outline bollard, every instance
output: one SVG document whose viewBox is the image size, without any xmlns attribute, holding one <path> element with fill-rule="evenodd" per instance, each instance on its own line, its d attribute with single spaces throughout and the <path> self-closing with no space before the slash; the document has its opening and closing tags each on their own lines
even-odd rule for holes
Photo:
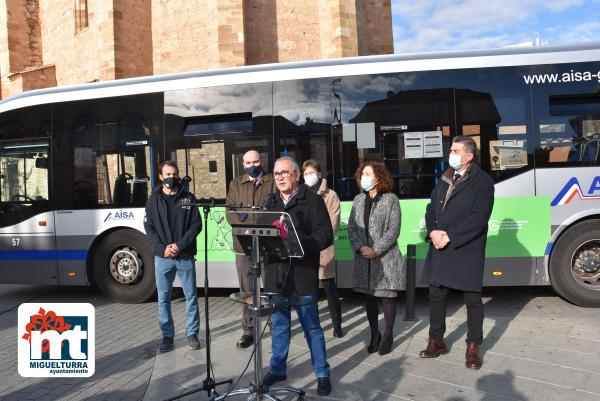
<svg viewBox="0 0 600 401">
<path fill-rule="evenodd" d="M 415 297 L 416 275 L 416 244 L 409 244 L 407 247 L 406 270 L 405 312 L 404 321 L 416 321 L 415 312 Z"/>
</svg>

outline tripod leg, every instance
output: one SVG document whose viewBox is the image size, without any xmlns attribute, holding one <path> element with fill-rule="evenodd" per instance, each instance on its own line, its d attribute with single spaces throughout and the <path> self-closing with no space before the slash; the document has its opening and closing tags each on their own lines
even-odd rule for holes
<svg viewBox="0 0 600 401">
<path fill-rule="evenodd" d="M 238 390 L 235 390 L 215 398 L 214 399 L 213 401 L 221 401 L 227 398 L 237 395 L 245 394 L 249 394 L 253 395 L 250 389 L 242 389 Z"/>
</svg>

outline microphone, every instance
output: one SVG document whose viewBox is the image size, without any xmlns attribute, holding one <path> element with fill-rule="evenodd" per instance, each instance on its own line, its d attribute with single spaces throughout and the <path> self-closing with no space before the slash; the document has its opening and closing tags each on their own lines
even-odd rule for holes
<svg viewBox="0 0 600 401">
<path fill-rule="evenodd" d="M 269 193 L 267 196 L 266 200 L 264 202 L 261 207 L 262 210 L 265 210 L 270 209 L 274 207 L 277 201 L 277 195 L 274 193 Z"/>
<path fill-rule="evenodd" d="M 282 240 L 286 240 L 288 236 L 288 228 L 283 214 L 281 214 L 280 218 L 272 222 L 273 226 L 278 229 L 280 236 Z"/>
<path fill-rule="evenodd" d="M 215 198 L 213 197 L 209 197 L 211 198 L 204 198 L 198 199 L 194 206 L 200 206 L 211 207 L 211 208 L 215 206 Z"/>
</svg>

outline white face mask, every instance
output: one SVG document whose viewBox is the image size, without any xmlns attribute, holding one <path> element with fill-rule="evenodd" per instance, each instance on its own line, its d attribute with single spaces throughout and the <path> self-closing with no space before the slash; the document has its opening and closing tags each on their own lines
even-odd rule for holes
<svg viewBox="0 0 600 401">
<path fill-rule="evenodd" d="M 310 174 L 304 175 L 304 180 L 307 186 L 311 187 L 313 186 L 318 182 L 319 178 L 316 173 L 312 173 Z"/>
<path fill-rule="evenodd" d="M 458 170 L 462 165 L 461 160 L 461 156 L 456 154 L 450 154 L 449 157 L 449 165 L 456 170 Z"/>
<path fill-rule="evenodd" d="M 361 183 L 360 181 L 361 186 L 365 191 L 369 191 L 374 188 L 374 185 L 372 181 L 372 178 L 368 176 L 362 176 L 361 179 Z"/>
</svg>

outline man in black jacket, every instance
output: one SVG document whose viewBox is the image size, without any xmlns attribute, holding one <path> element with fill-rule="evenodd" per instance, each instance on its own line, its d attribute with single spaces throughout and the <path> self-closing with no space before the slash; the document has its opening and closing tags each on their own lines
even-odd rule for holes
<svg viewBox="0 0 600 401">
<path fill-rule="evenodd" d="M 285 260 L 269 260 L 265 265 L 265 287 L 267 291 L 280 293 L 272 298 L 274 302 L 288 301 L 295 308 L 311 353 L 312 366 L 318 381 L 317 391 L 319 395 L 327 395 L 331 392 L 330 367 L 326 358 L 325 339 L 320 323 L 317 303 L 319 284 L 318 275 L 320 252 L 333 243 L 333 232 L 328 213 L 323 198 L 315 194 L 307 187 L 299 182 L 301 173 L 298 165 L 293 158 L 283 157 L 276 161 L 273 174 L 279 193 L 275 206 L 269 211 L 285 211 L 290 215 L 304 252 L 304 257 Z M 264 378 L 264 385 L 269 386 L 278 381 L 286 380 L 286 364 L 291 336 L 291 327 L 290 306 L 274 310 L 272 317 L 272 354 L 268 372 Z"/>
<path fill-rule="evenodd" d="M 195 264 L 194 259 L 196 252 L 196 238 L 201 231 L 202 225 L 198 208 L 190 205 L 196 202 L 195 196 L 182 187 L 177 164 L 172 161 L 166 161 L 160 164 L 160 178 L 163 183 L 154 190 L 147 203 L 144 226 L 154 252 L 155 276 L 158 295 L 158 309 L 159 323 L 163 336 L 163 340 L 159 347 L 160 352 L 172 351 L 175 332 L 171 309 L 171 296 L 174 278 L 178 274 L 186 299 L 186 321 L 188 342 L 190 349 L 200 349 L 200 344 L 198 339 L 199 325 L 199 313 L 197 297 Z"/>
<path fill-rule="evenodd" d="M 450 289 L 461 291 L 467 311 L 467 346 L 465 366 L 469 368 L 479 369 L 482 363 L 479 354 L 479 347 L 483 340 L 483 318 L 482 289 L 488 221 L 492 211 L 494 200 L 494 187 L 492 179 L 474 162 L 477 149 L 473 139 L 464 135 L 453 138 L 449 160 L 450 167 L 444 174 L 440 183 L 432 192 L 431 200 L 426 209 L 427 238 L 430 243 L 426 264 L 431 274 L 429 291 L 430 309 L 430 318 L 429 339 L 427 348 L 420 353 L 421 358 L 433 358 L 448 352 L 443 340 L 445 329 L 446 307 L 446 298 Z"/>
</svg>

